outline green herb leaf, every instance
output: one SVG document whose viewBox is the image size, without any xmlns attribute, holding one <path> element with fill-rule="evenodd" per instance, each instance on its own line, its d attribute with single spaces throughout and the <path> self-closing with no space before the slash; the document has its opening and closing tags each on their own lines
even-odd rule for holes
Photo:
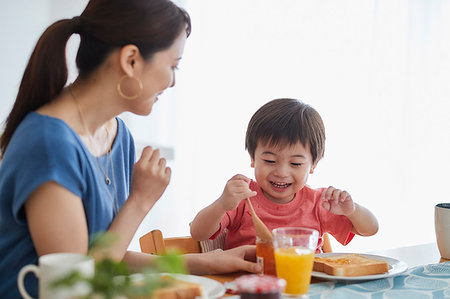
<svg viewBox="0 0 450 299">
<path fill-rule="evenodd" d="M 141 270 L 142 275 L 137 279 L 133 280 L 128 265 L 122 261 L 115 261 L 98 253 L 108 248 L 111 244 L 117 240 L 116 236 L 106 233 L 95 236 L 88 254 L 95 257 L 101 255 L 101 259 L 96 259 L 94 276 L 90 278 L 85 277 L 77 271 L 71 273 L 53 283 L 52 287 L 56 288 L 65 287 L 71 287 L 80 282 L 87 282 L 91 288 L 91 293 L 83 298 L 87 299 L 94 298 L 112 299 L 119 295 L 131 298 L 138 296 L 148 296 L 152 294 L 155 289 L 167 286 L 173 283 L 174 279 L 167 276 L 161 276 L 160 273 L 187 273 L 183 256 L 179 252 L 173 251 L 168 251 L 167 254 L 157 257 L 153 267 L 146 267 Z"/>
</svg>

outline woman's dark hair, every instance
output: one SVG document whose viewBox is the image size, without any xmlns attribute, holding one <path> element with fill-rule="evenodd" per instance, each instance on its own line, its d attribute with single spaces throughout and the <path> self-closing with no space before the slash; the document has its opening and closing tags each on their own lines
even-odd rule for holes
<svg viewBox="0 0 450 299">
<path fill-rule="evenodd" d="M 129 44 L 133 44 L 137 46 L 143 58 L 149 60 L 154 53 L 169 48 L 182 30 L 185 29 L 188 37 L 191 30 L 190 18 L 186 11 L 176 5 L 169 0 L 90 0 L 82 14 L 78 17 L 60 20 L 49 26 L 40 38 L 31 56 L 24 73 L 14 105 L 5 122 L 5 129 L 0 139 L 0 149 L 2 157 L 17 127 L 28 113 L 35 110 L 49 102 L 61 92 L 67 82 L 68 73 L 65 54 L 66 43 L 73 33 L 78 33 L 81 38 L 76 60 L 80 78 L 88 77 L 96 68 L 100 66 L 111 51 Z"/>
<path fill-rule="evenodd" d="M 284 146 L 293 145 L 300 141 L 303 146 L 309 145 L 314 164 L 324 156 L 325 142 L 325 130 L 323 122 L 318 112 L 310 106 L 295 99 L 283 98 L 270 101 L 257 110 L 250 120 L 247 129 L 245 147 L 253 159 L 258 142 L 261 142 L 265 145 L 278 146 Z"/>
</svg>

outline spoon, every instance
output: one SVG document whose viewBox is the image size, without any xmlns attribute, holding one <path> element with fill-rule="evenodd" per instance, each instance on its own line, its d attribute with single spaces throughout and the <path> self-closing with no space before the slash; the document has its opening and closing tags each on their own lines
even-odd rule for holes
<svg viewBox="0 0 450 299">
<path fill-rule="evenodd" d="M 251 202 L 249 198 L 246 198 L 248 204 L 251 212 L 252 218 L 256 233 L 256 235 L 261 241 L 266 242 L 272 242 L 273 238 L 272 234 L 267 227 L 262 221 L 256 214 L 254 210 Z"/>
</svg>

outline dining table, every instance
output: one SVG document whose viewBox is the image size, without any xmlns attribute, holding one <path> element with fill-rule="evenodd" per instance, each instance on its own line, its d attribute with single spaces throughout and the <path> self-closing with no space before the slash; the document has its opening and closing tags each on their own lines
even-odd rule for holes
<svg viewBox="0 0 450 299">
<path fill-rule="evenodd" d="M 443 276 L 436 275 L 430 278 L 433 284 L 437 284 L 434 279 L 444 278 L 439 281 L 442 285 L 432 287 L 442 287 L 445 298 L 450 298 L 450 261 L 441 257 L 436 242 L 382 250 L 372 251 L 363 254 L 380 256 L 401 262 L 407 270 L 391 277 L 383 279 L 373 280 L 367 282 L 361 281 L 331 281 L 313 276 L 311 280 L 309 298 L 346 298 L 345 292 L 362 292 L 356 297 L 361 298 L 375 298 L 382 292 L 399 295 L 399 290 L 404 290 L 406 286 L 411 286 L 415 292 L 422 287 L 416 287 L 413 282 L 423 284 L 428 282 L 429 278 L 424 273 L 429 274 L 436 270 L 438 274 L 444 272 Z M 227 289 L 236 278 L 250 273 L 242 272 L 216 275 L 206 275 L 204 276 L 225 285 Z M 405 294 L 411 298 L 425 298 L 420 295 L 415 297 L 413 291 Z M 231 294 L 227 291 L 222 298 L 234 296 L 234 298 L 240 298 L 235 294 Z M 384 288 L 376 294 L 377 288 Z M 425 292 L 429 291 L 431 287 L 427 286 Z M 402 286 L 396 288 L 396 284 Z M 372 297 L 372 293 L 377 295 Z M 444 270 L 441 269 L 445 266 Z"/>
</svg>

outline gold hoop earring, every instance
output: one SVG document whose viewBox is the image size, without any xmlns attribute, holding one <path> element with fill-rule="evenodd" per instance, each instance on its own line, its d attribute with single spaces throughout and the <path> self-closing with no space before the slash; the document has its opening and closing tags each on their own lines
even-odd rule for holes
<svg viewBox="0 0 450 299">
<path fill-rule="evenodd" d="M 133 77 L 129 77 L 128 75 L 123 75 L 119 80 L 117 84 L 117 90 L 120 96 L 124 98 L 124 99 L 131 100 L 135 99 L 140 96 L 143 90 L 143 86 L 142 82 L 138 79 Z M 132 96 L 128 96 L 124 94 L 121 88 L 121 84 L 124 79 L 128 78 L 136 80 L 137 83 L 139 87 L 139 91 L 136 95 Z"/>
</svg>

